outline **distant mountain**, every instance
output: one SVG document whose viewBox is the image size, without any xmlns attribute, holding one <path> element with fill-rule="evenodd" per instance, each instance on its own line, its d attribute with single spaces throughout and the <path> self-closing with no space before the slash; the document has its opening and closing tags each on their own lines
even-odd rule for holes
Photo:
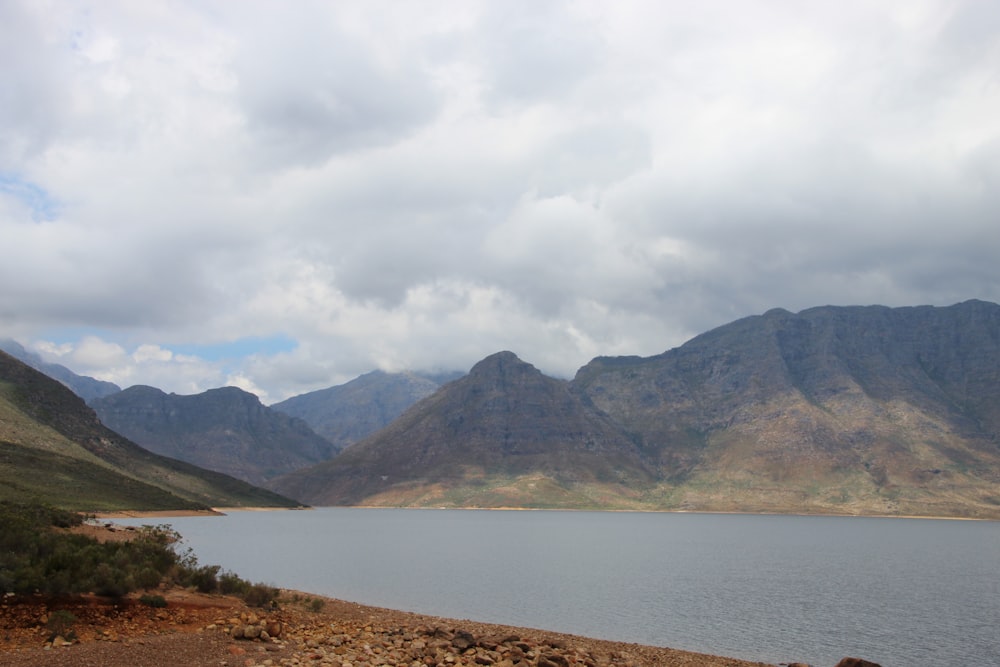
<svg viewBox="0 0 1000 667">
<path fill-rule="evenodd" d="M 90 403 L 104 424 L 153 452 L 179 459 L 259 485 L 265 485 L 270 478 L 328 459 L 340 450 L 315 432 L 303 421 L 262 405 L 256 396 L 234 387 L 214 389 L 195 395 L 167 394 L 153 387 L 133 386 L 119 393 L 94 400 Z"/>
<path fill-rule="evenodd" d="M 0 339 L 0 349 L 39 371 L 61 382 L 86 401 L 105 396 L 122 391 L 119 386 L 110 382 L 98 380 L 92 377 L 79 375 L 62 365 L 46 362 L 38 355 L 25 349 L 22 345 L 11 339 Z"/>
<path fill-rule="evenodd" d="M 720 327 L 658 356 L 594 359 L 568 383 L 547 378 L 509 353 L 490 356 L 464 377 L 417 403 L 391 425 L 347 449 L 336 459 L 276 479 L 271 488 L 314 504 L 614 507 L 648 509 L 1000 517 L 1000 306 L 976 300 L 945 308 L 821 307 L 794 314 L 779 309 Z"/>
<path fill-rule="evenodd" d="M 477 364 L 467 376 L 446 385 L 418 403 L 384 429 L 345 450 L 334 460 L 274 480 L 272 488 L 323 504 L 531 506 L 597 506 L 608 489 L 627 496 L 633 483 L 648 484 L 653 478 L 637 447 L 605 416 L 592 409 L 562 381 L 549 378 L 508 351 L 492 355 Z"/>
<path fill-rule="evenodd" d="M 260 506 L 285 507 L 297 505 L 294 501 L 236 479 L 151 453 L 104 426 L 83 400 L 62 384 L 0 350 L 0 500 L 37 500 L 73 510 L 164 509 L 196 509 L 214 506 Z"/>
<path fill-rule="evenodd" d="M 377 370 L 361 376 L 345 384 L 296 396 L 272 405 L 273 409 L 304 420 L 319 434 L 339 448 L 348 446 L 386 426 L 413 404 L 437 390 L 444 381 L 454 379 L 458 374 L 424 376 L 413 373 L 390 373 Z"/>
</svg>

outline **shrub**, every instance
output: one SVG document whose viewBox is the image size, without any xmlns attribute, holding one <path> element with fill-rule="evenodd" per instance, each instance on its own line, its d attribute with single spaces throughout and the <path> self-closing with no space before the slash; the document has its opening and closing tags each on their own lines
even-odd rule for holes
<svg viewBox="0 0 1000 667">
<path fill-rule="evenodd" d="M 220 573 L 220 566 L 201 566 L 189 549 L 179 554 L 176 549 L 180 536 L 169 526 L 143 526 L 134 540 L 101 544 L 89 537 L 52 530 L 53 526 L 67 527 L 81 523 L 80 515 L 39 505 L 26 505 L 0 500 L 0 593 L 41 593 L 60 595 L 90 592 L 113 597 L 120 597 L 139 588 L 148 590 L 156 587 L 165 579 L 184 586 L 192 586 L 205 593 L 221 592 L 240 596 L 249 604 L 259 606 L 274 605 L 279 590 L 263 584 L 252 584 L 229 572 Z"/>
<path fill-rule="evenodd" d="M 162 608 L 167 606 L 167 602 L 163 596 L 158 594 L 145 594 L 140 597 L 139 601 L 144 605 L 156 608 Z"/>
<path fill-rule="evenodd" d="M 250 583 L 231 572 L 223 572 L 219 577 L 219 591 L 224 594 L 229 595 L 235 595 L 242 596 L 246 594 L 250 587 Z"/>
<path fill-rule="evenodd" d="M 49 631 L 48 642 L 60 636 L 67 640 L 72 641 L 75 637 L 75 632 L 73 627 L 77 620 L 74 614 L 66 610 L 58 610 L 51 613 L 46 623 L 46 627 Z"/>
<path fill-rule="evenodd" d="M 206 593 L 211 593 L 216 592 L 219 588 L 218 573 L 221 567 L 213 565 L 211 566 L 201 566 L 196 568 L 191 572 L 190 579 L 190 585 L 193 585 L 199 592 Z"/>
<path fill-rule="evenodd" d="M 280 592 L 278 588 L 259 583 L 249 585 L 248 590 L 241 596 L 247 604 L 258 607 L 275 606 L 277 598 Z"/>
</svg>

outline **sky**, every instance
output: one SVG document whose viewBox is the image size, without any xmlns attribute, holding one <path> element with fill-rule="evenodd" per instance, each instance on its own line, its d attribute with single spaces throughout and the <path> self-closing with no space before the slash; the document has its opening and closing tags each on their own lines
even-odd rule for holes
<svg viewBox="0 0 1000 667">
<path fill-rule="evenodd" d="M 269 403 L 347 381 L 370 370 L 466 370 L 488 354 L 509 349 L 550 376 L 569 377 L 596 355 L 656 355 L 714 327 L 777 307 L 795 311 L 819 305 L 948 305 L 973 298 L 1000 302 L 1000 4 L 991 0 L 705 0 L 573 0 L 115 1 L 0 0 L 0 334 L 82 375 L 185 394 L 233 384 Z"/>
</svg>

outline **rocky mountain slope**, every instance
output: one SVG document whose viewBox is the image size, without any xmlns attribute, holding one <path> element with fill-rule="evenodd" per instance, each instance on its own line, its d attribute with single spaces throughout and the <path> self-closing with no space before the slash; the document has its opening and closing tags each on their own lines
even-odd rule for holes
<svg viewBox="0 0 1000 667">
<path fill-rule="evenodd" d="M 390 426 L 351 447 L 335 460 L 275 480 L 274 488 L 303 501 L 320 504 L 517 505 L 620 507 L 626 508 L 1000 517 L 1000 305 L 972 301 L 945 308 L 820 307 L 793 314 L 779 309 L 720 327 L 658 356 L 594 359 L 568 383 L 545 377 L 507 352 L 487 358 L 465 378 L 422 400 Z"/>
<path fill-rule="evenodd" d="M 0 349 L 39 371 L 61 382 L 86 401 L 105 396 L 122 391 L 119 386 L 111 382 L 103 381 L 87 376 L 81 376 L 62 365 L 46 362 L 38 355 L 29 351 L 12 339 L 0 339 Z"/>
<path fill-rule="evenodd" d="M 0 499 L 21 501 L 34 500 L 76 510 L 153 509 L 199 509 L 214 506 L 295 506 L 293 501 L 231 477 L 151 453 L 104 426 L 82 399 L 60 383 L 7 354 L 0 351 Z"/>
<path fill-rule="evenodd" d="M 356 442 L 386 426 L 413 404 L 437 390 L 443 382 L 413 373 L 389 373 L 382 371 L 373 371 L 344 384 L 296 396 L 270 406 L 271 408 L 303 420 L 311 426 L 313 430 L 340 449 Z"/>
<path fill-rule="evenodd" d="M 412 407 L 392 424 L 328 462 L 275 480 L 270 488 L 313 499 L 316 504 L 460 505 L 511 506 L 597 506 L 601 501 L 589 497 L 590 492 L 628 494 L 631 484 L 647 484 L 654 478 L 637 447 L 607 417 L 592 409 L 581 397 L 571 392 L 566 382 L 549 378 L 510 352 L 499 352 L 479 362 L 467 376 L 448 384 Z"/>
<path fill-rule="evenodd" d="M 214 389 L 195 395 L 168 394 L 154 387 L 134 386 L 119 393 L 91 401 L 91 405 L 105 425 L 151 451 L 229 475 L 259 485 L 276 476 L 329 459 L 340 450 L 318 435 L 302 420 L 262 405 L 256 396 L 234 387 Z"/>
<path fill-rule="evenodd" d="M 822 307 L 793 314 L 779 309 L 721 327 L 654 358 L 596 359 L 579 371 L 572 385 L 617 422 L 637 436 L 667 482 L 671 507 L 786 511 L 796 508 L 818 511 L 1000 516 L 1000 305 L 972 301 L 945 308 Z"/>
</svg>

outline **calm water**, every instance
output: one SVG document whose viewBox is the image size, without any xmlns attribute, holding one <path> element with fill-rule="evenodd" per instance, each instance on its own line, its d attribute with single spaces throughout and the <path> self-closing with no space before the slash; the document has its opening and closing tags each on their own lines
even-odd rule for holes
<svg viewBox="0 0 1000 667">
<path fill-rule="evenodd" d="M 299 512 L 237 512 L 227 516 L 167 519 L 204 564 L 218 564 L 249 579 L 364 603 L 443 616 L 541 628 L 603 638 L 688 649 L 774 663 L 799 660 L 823 667 L 851 654 L 891 667 L 1000 666 L 1000 523 L 903 519 L 592 512 L 417 510 L 326 508 Z M 148 519 L 120 523 L 151 523 Z"/>
</svg>

